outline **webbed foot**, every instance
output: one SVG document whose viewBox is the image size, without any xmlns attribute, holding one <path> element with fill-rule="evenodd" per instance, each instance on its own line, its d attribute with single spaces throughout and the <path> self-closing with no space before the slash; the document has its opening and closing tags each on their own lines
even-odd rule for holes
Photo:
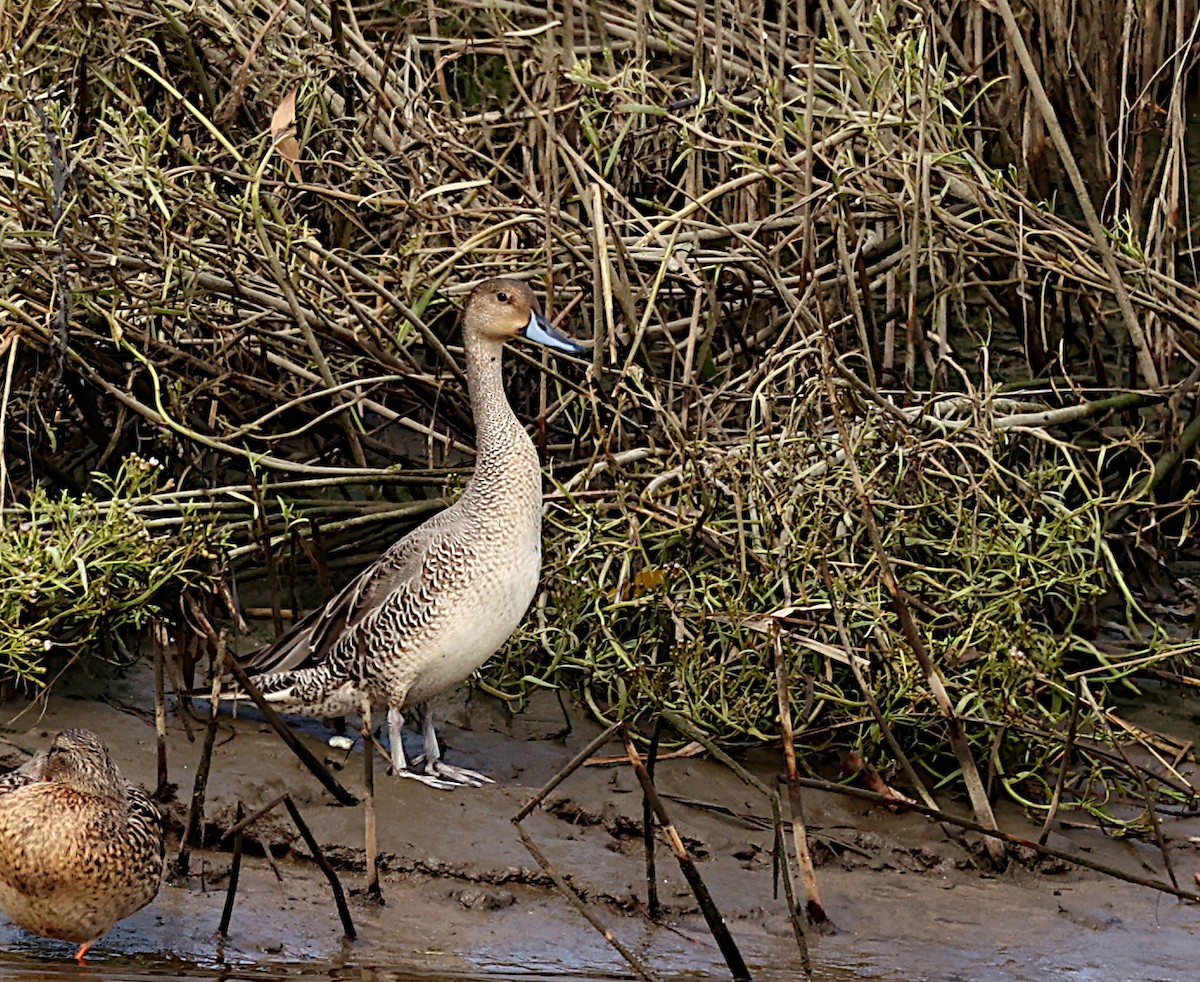
<svg viewBox="0 0 1200 982">
<path fill-rule="evenodd" d="M 426 764 L 424 753 L 416 758 L 413 763 L 414 767 L 423 766 L 424 773 L 428 776 L 434 776 L 446 782 L 450 782 L 450 787 L 463 786 L 476 788 L 495 783 L 493 779 L 479 772 L 470 769 L 457 767 L 446 763 L 439 759 Z"/>
</svg>

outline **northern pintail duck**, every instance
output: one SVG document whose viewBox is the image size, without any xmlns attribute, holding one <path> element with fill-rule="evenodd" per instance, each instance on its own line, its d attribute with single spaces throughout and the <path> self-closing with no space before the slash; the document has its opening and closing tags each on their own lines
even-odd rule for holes
<svg viewBox="0 0 1200 982">
<path fill-rule="evenodd" d="M 467 298 L 462 321 L 468 388 L 476 430 L 476 469 L 459 500 L 402 537 L 322 608 L 311 613 L 277 641 L 246 660 L 266 699 L 282 712 L 326 718 L 359 712 L 367 695 L 374 709 L 386 706 L 394 773 L 440 788 L 491 783 L 485 775 L 443 762 L 428 701 L 477 670 L 515 630 L 536 593 L 541 563 L 542 474 L 536 448 L 507 401 L 502 384 L 503 343 L 517 337 L 575 355 L 585 350 L 551 326 L 527 284 L 499 277 L 477 285 Z M 405 709 L 421 706 L 424 754 L 409 766 L 401 740 Z"/>
<path fill-rule="evenodd" d="M 164 867 L 162 820 L 159 811 L 144 790 L 124 781 L 101 738 L 87 729 L 68 729 L 57 734 L 48 752 L 36 756 L 16 770 L 0 777 L 0 905 L 18 926 L 42 936 L 80 943 L 75 958 L 82 962 L 89 948 L 118 922 L 147 905 L 159 893 Z"/>
</svg>

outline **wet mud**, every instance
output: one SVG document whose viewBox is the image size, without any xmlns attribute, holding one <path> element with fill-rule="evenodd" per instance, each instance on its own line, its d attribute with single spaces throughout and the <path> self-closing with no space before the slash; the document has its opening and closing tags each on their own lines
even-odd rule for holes
<svg viewBox="0 0 1200 982">
<path fill-rule="evenodd" d="M 462 691 L 441 702 L 442 733 L 450 762 L 482 770 L 498 783 L 479 790 L 438 791 L 376 771 L 382 906 L 363 895 L 363 809 L 337 806 L 267 725 L 250 714 L 221 717 L 206 810 L 211 847 L 193 852 L 190 877 L 169 882 L 153 904 L 121 924 L 92 950 L 91 964 L 103 976 L 106 965 L 177 976 L 242 966 L 269 972 L 291 965 L 336 972 L 336 977 L 426 977 L 627 978 L 628 966 L 558 893 L 515 835 L 510 819 L 599 729 L 578 715 L 565 735 L 563 712 L 551 696 L 516 717 L 489 699 Z M 979 837 L 838 796 L 814 793 L 805 802 L 822 898 L 837 930 L 809 940 L 816 978 L 918 980 L 1181 980 L 1194 978 L 1200 911 L 1171 897 L 1057 862 L 1021 861 L 993 875 L 980 857 Z M 657 855 L 659 892 L 668 914 L 660 925 L 646 918 L 641 796 L 629 767 L 581 767 L 522 825 L 615 934 L 662 977 L 726 977 L 719 952 L 665 843 Z M 775 896 L 768 805 L 719 764 L 696 758 L 659 762 L 656 776 L 674 820 L 757 980 L 798 979 L 800 961 L 783 900 Z M 14 765 L 66 726 L 86 726 L 102 734 L 126 775 L 152 789 L 157 779 L 150 679 L 141 672 L 114 682 L 74 682 L 81 699 L 60 688 L 44 705 L 3 704 L 0 720 L 11 721 L 2 756 Z M 345 942 L 327 883 L 281 808 L 250 830 L 229 937 L 216 937 L 232 858 L 215 834 L 232 826 L 239 801 L 249 813 L 288 791 L 341 876 L 360 938 Z M 1161 873 L 1161 856 L 1148 842 L 1107 838 L 1093 829 L 1062 826 L 1050 842 L 1143 876 Z M 0 917 L 0 977 L 26 977 L 39 964 L 54 977 L 56 960 L 69 960 L 70 946 L 28 936 Z M 193 721 L 194 743 L 175 712 L 169 717 L 168 774 L 177 791 L 169 812 L 176 829 L 182 825 L 201 748 L 201 726 Z M 301 737 L 354 794 L 362 792 L 361 750 L 331 751 L 323 724 L 296 720 Z M 1200 820 L 1184 813 L 1163 824 L 1184 887 L 1200 868 Z M 1003 828 L 1034 837 L 1038 831 L 1015 809 L 1000 809 Z M 760 750 L 748 762 L 769 780 L 775 755 Z"/>
</svg>

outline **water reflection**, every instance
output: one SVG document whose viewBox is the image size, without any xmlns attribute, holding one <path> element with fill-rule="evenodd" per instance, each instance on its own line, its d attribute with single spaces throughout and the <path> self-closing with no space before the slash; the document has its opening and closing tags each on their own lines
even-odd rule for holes
<svg viewBox="0 0 1200 982">
<path fill-rule="evenodd" d="M 367 966 L 336 966 L 313 964 L 206 966 L 173 960 L 117 957 L 91 959 L 83 966 L 77 965 L 64 950 L 63 954 L 19 949 L 41 947 L 33 943 L 0 953 L 0 979 L 24 982 L 63 982 L 68 979 L 95 982 L 172 982 L 176 980 L 211 980 L 215 982 L 277 982 L 285 979 L 333 982 L 479 982 L 462 976 L 419 974 Z M 523 982 L 536 982 L 537 976 L 523 976 Z"/>
<path fill-rule="evenodd" d="M 302 982 L 602 982 L 631 977 L 621 974 L 579 976 L 547 974 L 536 971 L 475 975 L 419 973 L 365 964 L 292 963 L 268 965 L 208 966 L 177 960 L 113 955 L 92 959 L 80 967 L 70 957 L 70 944 L 59 947 L 43 938 L 14 943 L 8 951 L 0 951 L 0 980 L 26 982 L 64 982 L 70 980 L 89 982 L 172 982 L 176 980 L 210 980 L 214 982 L 282 982 L 287 979 Z M 843 982 L 866 977 L 851 973 L 818 971 L 813 982 Z M 786 977 L 760 967 L 754 977 L 766 982 Z M 665 977 L 683 982 L 687 979 L 714 978 L 708 973 L 697 975 L 685 974 Z M 795 979 L 795 973 L 788 972 L 786 978 Z"/>
<path fill-rule="evenodd" d="M 215 982 L 281 982 L 286 979 L 316 982 L 507 982 L 585 982 L 575 976 L 547 975 L 535 972 L 497 975 L 493 974 L 472 976 L 420 973 L 369 965 L 289 964 L 268 965 L 208 966 L 168 959 L 112 955 L 89 959 L 85 965 L 79 966 L 70 957 L 70 945 L 32 938 L 14 943 L 8 951 L 0 951 L 0 980 L 18 980 L 22 982 L 63 982 L 68 979 L 92 982 L 172 982 L 176 980 L 211 980 Z M 598 977 L 591 974 L 586 982 L 628 977 L 617 975 Z"/>
</svg>

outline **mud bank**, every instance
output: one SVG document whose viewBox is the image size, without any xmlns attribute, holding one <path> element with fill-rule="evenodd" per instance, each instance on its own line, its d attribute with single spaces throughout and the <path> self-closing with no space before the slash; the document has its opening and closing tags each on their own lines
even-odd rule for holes
<svg viewBox="0 0 1200 982">
<path fill-rule="evenodd" d="M 449 760 L 492 774 L 498 785 L 478 790 L 435 791 L 415 782 L 376 776 L 384 906 L 363 897 L 362 809 L 338 807 L 264 723 L 248 716 L 221 718 L 206 812 L 213 825 L 228 828 L 239 800 L 249 812 L 287 790 L 340 870 L 360 938 L 345 943 L 327 885 L 281 810 L 254 828 L 260 856 L 246 858 L 229 940 L 216 938 L 231 857 L 216 849 L 193 853 L 190 878 L 167 885 L 153 905 L 118 926 L 95 950 L 93 965 L 140 959 L 197 965 L 340 965 L 343 978 L 369 967 L 416 974 L 591 978 L 628 975 L 626 964 L 555 891 L 515 835 L 509 819 L 598 729 L 577 717 L 569 734 L 553 697 L 515 718 L 487 699 L 460 693 L 443 704 Z M 810 941 L 817 979 L 865 977 L 916 980 L 1181 980 L 1195 978 L 1199 911 L 1168 896 L 1059 864 L 1017 865 L 997 877 L 982 871 L 974 840 L 915 815 L 897 815 L 836 796 L 811 794 L 806 802 L 822 897 L 838 930 Z M 567 780 L 524 826 L 622 941 L 665 977 L 722 977 L 723 963 L 669 850 L 658 856 L 661 898 L 670 910 L 666 926 L 652 925 L 639 910 L 645 895 L 640 794 L 628 767 L 586 767 Z M 773 896 L 769 809 L 760 799 L 717 763 L 694 759 L 659 763 L 658 782 L 708 885 L 757 979 L 797 979 L 800 962 L 783 903 Z M 127 776 L 153 788 L 156 779 L 152 701 L 145 672 L 108 684 L 102 700 L 57 694 L 44 706 L 0 705 L 12 764 L 66 726 L 86 726 L 103 735 Z M 1162 869 L 1157 849 L 1143 843 L 1108 839 L 1089 829 L 1062 829 L 1053 843 L 1146 876 Z M 180 717 L 170 715 L 169 777 L 179 790 L 172 817 L 182 821 L 201 741 L 190 742 Z M 361 757 L 327 748 L 328 729 L 311 721 L 300 724 L 302 738 L 355 794 L 361 790 Z M 1193 837 L 1200 837 L 1200 819 L 1181 816 L 1164 824 L 1181 880 L 1200 869 Z M 0 919 L 0 945 L 24 957 L 65 958 L 70 947 L 30 937 Z M 1036 835 L 1022 815 L 1008 810 L 1000 820 L 1012 832 Z M 766 777 L 774 758 L 758 753 L 751 762 Z M 94 692 L 96 683 L 81 679 L 75 688 Z"/>
</svg>

